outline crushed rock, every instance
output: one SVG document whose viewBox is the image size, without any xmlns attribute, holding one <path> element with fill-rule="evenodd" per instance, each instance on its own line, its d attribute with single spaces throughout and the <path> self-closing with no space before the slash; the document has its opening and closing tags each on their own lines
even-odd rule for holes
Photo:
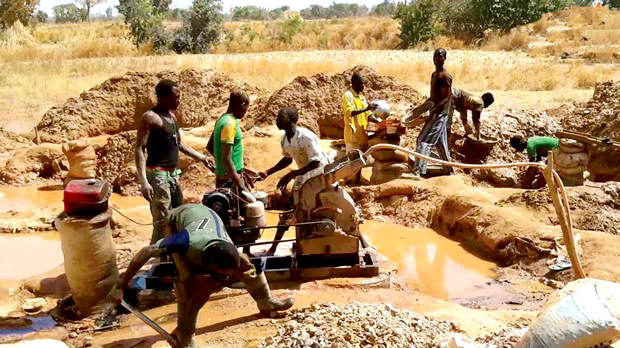
<svg viewBox="0 0 620 348">
<path fill-rule="evenodd" d="M 413 311 L 396 309 L 388 304 L 364 304 L 355 302 L 350 304 L 338 306 L 332 303 L 312 304 L 310 308 L 300 309 L 293 312 L 289 319 L 277 323 L 278 334 L 268 337 L 258 346 L 262 348 L 300 347 L 439 347 L 441 342 L 446 339 L 454 332 L 461 332 L 454 322 L 431 320 Z"/>
<path fill-rule="evenodd" d="M 324 74 L 318 74 L 310 77 L 298 76 L 288 85 L 275 92 L 262 107 L 259 114 L 250 116 L 246 124 L 246 128 L 263 125 L 270 125 L 274 124 L 279 110 L 284 107 L 294 107 L 300 112 L 299 124 L 313 131 L 322 138 L 342 139 L 343 135 L 342 96 L 350 87 L 350 80 L 353 73 L 360 72 L 369 80 L 365 87 L 364 94 L 369 102 L 378 99 L 386 100 L 392 105 L 400 103 L 408 103 L 419 104 L 422 100 L 422 95 L 410 86 L 397 83 L 394 78 L 381 75 L 371 68 L 360 65 L 341 73 L 332 75 Z"/>
<path fill-rule="evenodd" d="M 225 111 L 231 90 L 237 88 L 243 89 L 251 96 L 261 96 L 267 93 L 263 90 L 236 80 L 227 75 L 217 71 L 200 69 L 187 69 L 182 71 L 165 71 L 157 73 L 141 72 L 129 72 L 123 75 L 111 78 L 101 84 L 83 93 L 77 98 L 71 98 L 63 104 L 52 107 L 44 115 L 37 127 L 44 141 L 74 140 L 83 137 L 90 137 L 133 130 L 137 128 L 136 119 L 155 105 L 155 86 L 163 77 L 179 82 L 182 93 L 181 101 L 178 112 L 179 123 L 180 127 L 197 127 L 217 118 Z"/>
</svg>

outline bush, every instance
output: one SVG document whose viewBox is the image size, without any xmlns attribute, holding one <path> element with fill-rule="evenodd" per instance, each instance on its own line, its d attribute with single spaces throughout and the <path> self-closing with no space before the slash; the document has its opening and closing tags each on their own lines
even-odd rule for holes
<svg viewBox="0 0 620 348">
<path fill-rule="evenodd" d="M 39 3 L 39 0 L 0 0 L 0 28 L 10 28 L 15 22 L 20 21 L 23 25 L 27 25 L 35 10 Z"/>
<path fill-rule="evenodd" d="M 399 35 L 400 42 L 400 46 L 405 49 L 410 48 L 423 41 L 431 40 L 436 36 L 437 32 L 435 25 L 435 8 L 432 0 L 419 0 L 409 4 L 399 3 L 394 18 L 399 21 L 401 31 Z"/>
<path fill-rule="evenodd" d="M 281 30 L 281 40 L 289 45 L 292 41 L 293 37 L 304 29 L 305 23 L 303 19 L 300 14 L 292 11 L 290 11 L 285 14 L 284 19 L 280 24 Z"/>
<path fill-rule="evenodd" d="M 71 3 L 72 4 L 64 4 L 53 7 L 53 11 L 56 23 L 72 23 L 81 22 L 86 12 L 78 8 L 75 4 Z"/>
<path fill-rule="evenodd" d="M 171 47 L 178 53 L 204 53 L 208 52 L 212 45 L 218 42 L 222 33 L 222 5 L 220 0 L 194 0 L 194 1 L 183 23 L 183 26 L 176 32 L 174 41 Z"/>
<path fill-rule="evenodd" d="M 138 46 L 149 43 L 151 44 L 154 50 L 159 52 L 167 50 L 170 46 L 171 40 L 171 35 L 165 29 L 163 22 L 164 18 L 164 14 L 160 13 L 150 0 L 120 0 L 118 8 L 119 12 L 124 16 L 126 22 L 129 26 L 130 32 L 133 38 L 134 43 Z"/>
<path fill-rule="evenodd" d="M 39 9 L 33 17 L 33 21 L 36 23 L 46 23 L 49 17 L 47 13 Z"/>
</svg>

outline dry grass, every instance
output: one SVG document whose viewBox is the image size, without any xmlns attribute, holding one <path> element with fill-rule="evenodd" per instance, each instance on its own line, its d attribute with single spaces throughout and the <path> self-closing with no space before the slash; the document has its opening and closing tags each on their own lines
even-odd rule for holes
<svg viewBox="0 0 620 348">
<path fill-rule="evenodd" d="M 495 35 L 488 38 L 486 43 L 482 49 L 491 50 L 513 51 L 516 50 L 527 50 L 529 45 L 530 39 L 529 33 L 522 31 L 517 31 L 503 36 Z"/>
<path fill-rule="evenodd" d="M 535 33 L 539 34 L 543 34 L 547 33 L 548 25 L 548 20 L 546 15 L 543 15 L 541 19 L 534 23 L 532 27 Z"/>
<path fill-rule="evenodd" d="M 299 50 L 320 50 L 365 49 L 382 50 L 396 48 L 399 42 L 398 36 L 399 28 L 397 21 L 387 18 L 349 19 L 306 21 L 302 30 L 293 37 L 290 43 L 285 42 L 281 39 L 282 35 L 281 22 L 231 22 L 225 24 L 226 34 L 224 42 L 215 48 L 215 53 L 238 53 Z"/>
</svg>

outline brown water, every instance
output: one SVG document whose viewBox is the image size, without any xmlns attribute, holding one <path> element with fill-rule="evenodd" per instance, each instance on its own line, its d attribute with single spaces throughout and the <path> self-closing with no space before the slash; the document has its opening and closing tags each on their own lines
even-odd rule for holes
<svg viewBox="0 0 620 348">
<path fill-rule="evenodd" d="M 2 246 L 0 254 L 0 279 L 21 280 L 44 273 L 58 266 L 63 263 L 63 256 L 60 245 L 59 237 L 57 233 L 54 232 L 50 233 L 24 234 L 6 234 L 0 235 L 0 245 Z"/>
<path fill-rule="evenodd" d="M 398 275 L 404 285 L 409 288 L 437 298 L 457 302 L 477 301 L 486 303 L 491 298 L 497 303 L 515 297 L 494 281 L 496 277 L 494 270 L 498 265 L 468 251 L 459 243 L 445 237 L 430 229 L 417 228 L 415 229 L 393 224 L 380 223 L 375 221 L 365 221 L 361 228 L 362 232 L 370 239 L 372 245 L 376 247 L 379 253 L 398 265 Z"/>
</svg>

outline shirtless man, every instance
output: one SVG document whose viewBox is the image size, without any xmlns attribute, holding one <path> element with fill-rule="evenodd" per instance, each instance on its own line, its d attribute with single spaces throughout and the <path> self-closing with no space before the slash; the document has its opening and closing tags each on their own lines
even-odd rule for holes
<svg viewBox="0 0 620 348">
<path fill-rule="evenodd" d="M 447 127 L 453 111 L 452 90 L 452 77 L 444 68 L 444 64 L 448 53 L 442 47 L 434 51 L 433 61 L 436 68 L 432 75 L 431 80 L 430 97 L 428 100 L 433 102 L 434 106 L 429 112 L 430 116 L 425 123 L 418 137 L 416 152 L 428 156 L 430 155 L 433 148 L 437 147 L 438 152 L 442 160 L 449 162 L 451 161 L 448 145 L 448 132 Z M 421 175 L 425 175 L 427 168 L 427 161 L 416 158 L 413 173 L 415 178 L 419 179 Z M 445 170 L 448 174 L 452 172 L 451 167 L 445 167 Z"/>
<path fill-rule="evenodd" d="M 472 128 L 468 125 L 467 114 L 470 110 L 472 114 L 472 119 L 475 130 L 474 136 L 479 139 L 480 137 L 480 123 L 481 113 L 484 108 L 487 108 L 494 103 L 494 96 L 490 93 L 484 93 L 481 97 L 477 97 L 461 89 L 453 88 L 452 92 L 455 110 L 459 112 L 466 134 L 472 134 Z"/>
<path fill-rule="evenodd" d="M 171 80 L 163 79 L 156 85 L 157 104 L 153 109 L 144 113 L 139 120 L 137 138 L 135 149 L 135 159 L 142 196 L 149 202 L 153 221 L 153 232 L 151 240 L 151 245 L 163 237 L 163 222 L 172 208 L 180 206 L 183 202 L 183 197 L 179 182 L 180 171 L 178 167 L 179 151 L 203 163 L 213 171 L 214 165 L 206 156 L 183 144 L 175 113 L 180 101 L 181 91 L 177 83 Z"/>
</svg>

